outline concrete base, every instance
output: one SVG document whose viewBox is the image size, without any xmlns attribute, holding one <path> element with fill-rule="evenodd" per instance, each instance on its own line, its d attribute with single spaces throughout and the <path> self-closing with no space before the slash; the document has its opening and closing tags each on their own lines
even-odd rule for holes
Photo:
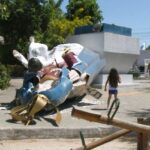
<svg viewBox="0 0 150 150">
<path fill-rule="evenodd" d="M 96 78 L 92 84 L 92 87 L 97 87 L 97 88 L 105 85 L 105 83 L 107 79 L 108 74 L 99 74 Z M 121 81 L 120 85 L 133 85 L 134 84 L 133 81 L 133 75 L 131 74 L 120 74 Z"/>
<path fill-rule="evenodd" d="M 78 133 L 82 132 L 85 138 L 89 138 L 102 137 L 106 136 L 115 132 L 119 130 L 119 128 L 115 127 L 111 127 L 101 128 L 97 126 L 98 127 L 85 128 L 87 127 L 78 128 L 74 127 L 70 128 L 64 128 L 58 127 L 60 128 L 44 127 L 37 127 L 33 126 L 35 127 L 10 128 L 12 127 L 4 128 L 0 128 L 0 140 L 12 140 L 31 139 L 46 139 L 63 138 L 80 138 L 80 134 Z"/>
</svg>

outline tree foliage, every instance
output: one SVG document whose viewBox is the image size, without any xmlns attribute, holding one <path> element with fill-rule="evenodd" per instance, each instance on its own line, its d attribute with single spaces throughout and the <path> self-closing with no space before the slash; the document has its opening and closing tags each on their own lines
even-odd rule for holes
<svg viewBox="0 0 150 150">
<path fill-rule="evenodd" d="M 93 5 L 96 4 L 94 0 L 91 4 L 91 0 L 87 0 L 85 9 L 88 7 L 90 8 L 88 15 L 83 10 L 82 17 L 75 17 L 68 20 L 60 8 L 61 4 L 63 0 L 0 0 L 0 36 L 4 37 L 5 41 L 4 45 L 0 45 L 0 62 L 7 64 L 10 64 L 18 62 L 12 57 L 12 49 L 16 49 L 25 55 L 27 54 L 29 39 L 30 36 L 34 36 L 37 42 L 41 42 L 47 44 L 50 49 L 58 44 L 64 43 L 66 37 L 74 32 L 75 27 L 79 26 L 88 25 L 98 21 L 100 19 L 101 21 L 101 16 L 95 14 L 100 12 L 97 5 Z M 90 6 L 87 5 L 90 1 Z M 74 1 L 75 6 L 76 5 L 76 1 Z M 77 1 L 77 5 L 78 3 L 81 1 Z"/>
<path fill-rule="evenodd" d="M 77 18 L 81 19 L 88 16 L 89 18 L 90 16 L 90 21 L 94 24 L 101 23 L 101 22 L 103 19 L 102 14 L 102 10 L 101 12 L 100 8 L 97 3 L 96 0 L 69 0 L 69 4 L 67 6 L 67 10 L 66 17 L 70 20 L 75 20 L 73 19 Z"/>
<path fill-rule="evenodd" d="M 146 49 L 146 50 L 150 50 L 150 44 Z"/>
<path fill-rule="evenodd" d="M 72 21 L 68 20 L 64 18 L 60 19 L 55 19 L 50 22 L 48 28 L 43 34 L 43 38 L 44 42 L 48 43 L 49 48 L 53 48 L 52 47 L 65 42 L 66 37 L 74 33 L 75 28 L 81 26 L 88 25 L 86 24 L 91 24 L 90 19 L 87 17 L 83 18 L 85 19 L 79 19 L 77 18 Z"/>
<path fill-rule="evenodd" d="M 62 0 L 58 0 L 57 2 L 54 0 L 1 0 L 0 5 L 0 13 L 1 11 L 0 18 L 0 33 L 3 37 L 4 36 L 5 41 L 4 52 L 6 47 L 6 45 L 10 49 L 11 49 L 15 48 L 20 50 L 21 52 L 26 53 L 28 46 L 29 37 L 32 35 L 37 35 L 37 33 L 41 33 L 41 37 L 44 32 L 47 31 L 49 24 L 52 20 L 56 18 L 58 19 L 62 17 L 63 15 L 62 11 L 61 11 L 60 7 Z"/>
<path fill-rule="evenodd" d="M 0 63 L 7 64 L 16 64 L 17 60 L 13 58 L 12 53 L 12 49 L 16 49 L 25 55 L 27 54 L 29 38 L 31 36 L 35 37 L 36 41 L 47 44 L 50 49 L 58 44 L 61 44 L 65 42 L 65 39 L 68 35 L 73 34 L 75 28 L 81 26 L 93 24 L 97 23 L 102 21 L 102 17 L 101 12 L 95 0 L 70 0 L 67 8 L 67 12 L 65 16 L 60 7 L 63 0 L 0 0 L 0 42 L 3 36 L 5 41 L 0 43 Z M 0 85 L 0 89 L 6 88 L 9 84 L 10 78 L 7 68 L 0 64 L 0 78 L 1 76 Z"/>
<path fill-rule="evenodd" d="M 0 64 L 0 89 L 4 89 L 8 87 L 9 85 L 10 80 L 10 76 L 7 69 L 4 65 Z"/>
<path fill-rule="evenodd" d="M 8 0 L 1 0 L 0 7 L 0 19 L 4 19 L 5 20 L 9 17 L 10 13 L 8 10 Z"/>
<path fill-rule="evenodd" d="M 49 0 L 48 4 L 47 2 L 46 4 L 44 0 L 42 4 L 42 2 L 38 0 L 13 0 L 13 2 L 10 2 L 10 0 L 7 4 L 9 16 L 7 19 L 1 20 L 1 24 L 5 30 L 2 31 L 5 33 L 6 36 L 8 34 L 7 38 L 5 35 L 6 41 L 6 42 L 9 41 L 14 42 L 18 42 L 20 38 L 32 36 L 31 35 L 35 33 L 33 32 L 40 31 L 42 32 L 46 30 L 49 22 L 53 19 L 59 17 L 61 13 L 60 9 L 53 0 Z M 12 39 L 12 35 L 13 33 L 13 37 Z"/>
</svg>

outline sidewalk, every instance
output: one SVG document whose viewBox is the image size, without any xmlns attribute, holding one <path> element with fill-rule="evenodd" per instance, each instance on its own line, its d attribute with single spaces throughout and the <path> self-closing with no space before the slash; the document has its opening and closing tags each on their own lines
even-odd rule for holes
<svg viewBox="0 0 150 150">
<path fill-rule="evenodd" d="M 1 121 L 0 122 L 0 140 L 7 139 L 14 139 L 37 138 L 74 138 L 79 137 L 79 131 L 82 131 L 85 137 L 98 137 L 106 135 L 111 133 L 119 129 L 115 127 L 87 121 L 71 117 L 72 102 L 66 102 L 66 109 L 61 110 L 62 116 L 62 120 L 59 127 L 54 126 L 51 118 L 55 116 L 48 115 L 42 118 L 35 120 L 37 124 L 33 125 L 26 126 L 19 122 L 15 123 L 11 121 L 10 110 L 2 110 L 3 108 L 2 106 L 7 106 L 7 104 L 13 100 L 15 96 L 15 90 L 21 87 L 22 83 L 22 79 L 11 79 L 11 86 L 6 90 L 0 92 L 0 102 L 1 106 L 0 114 Z M 149 117 L 150 109 L 150 80 L 135 80 L 134 82 L 135 84 L 131 86 L 119 86 L 119 94 L 118 96 L 120 100 L 120 107 L 118 112 L 115 117 L 124 120 L 133 122 L 137 122 L 137 117 L 145 117 L 143 118 Z M 107 92 L 100 88 L 100 92 L 104 95 L 98 100 L 97 100 L 90 96 L 85 96 L 81 101 L 77 102 L 73 102 L 74 105 L 98 112 L 100 114 L 107 115 L 107 110 L 105 110 L 106 106 L 107 96 Z"/>
</svg>

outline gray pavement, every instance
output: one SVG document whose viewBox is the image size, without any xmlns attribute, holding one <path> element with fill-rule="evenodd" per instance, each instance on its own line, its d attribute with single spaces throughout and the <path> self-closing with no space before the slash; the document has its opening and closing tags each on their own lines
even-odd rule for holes
<svg viewBox="0 0 150 150">
<path fill-rule="evenodd" d="M 39 119 L 35 119 L 36 124 L 34 125 L 25 126 L 20 122 L 15 123 L 11 121 L 11 116 L 9 115 L 10 111 L 7 106 L 14 98 L 16 89 L 21 87 L 22 83 L 22 79 L 12 79 L 11 84 L 9 88 L 0 92 L 0 119 L 1 117 L 0 126 L 0 140 L 9 139 L 15 139 L 38 138 L 75 138 L 79 137 L 79 131 L 82 131 L 85 137 L 101 137 L 108 134 L 120 129 L 110 125 L 106 125 L 98 123 L 86 121 L 84 120 L 75 118 L 71 116 L 72 105 L 76 105 L 79 107 L 88 109 L 103 115 L 107 115 L 106 105 L 107 99 L 108 94 L 103 89 L 99 89 L 102 94 L 103 94 L 101 98 L 97 100 L 92 97 L 88 95 L 83 98 L 82 101 L 78 101 L 68 102 L 65 104 L 66 108 L 61 110 L 62 116 L 62 120 L 59 127 L 55 126 L 52 121 L 53 115 L 48 115 L 44 117 Z M 124 86 L 120 85 L 119 88 L 119 92 L 118 96 L 120 100 L 120 107 L 118 112 L 115 117 L 126 121 L 137 122 L 137 117 L 142 117 L 146 118 L 150 116 L 150 80 L 134 80 L 133 85 Z"/>
</svg>

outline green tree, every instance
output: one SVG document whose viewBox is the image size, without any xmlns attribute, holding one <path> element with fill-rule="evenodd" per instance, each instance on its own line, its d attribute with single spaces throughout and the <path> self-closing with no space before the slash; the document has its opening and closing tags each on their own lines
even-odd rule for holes
<svg viewBox="0 0 150 150">
<path fill-rule="evenodd" d="M 1 0 L 0 7 L 0 19 L 5 19 L 6 20 L 8 18 L 10 14 L 8 10 L 8 0 Z"/>
<path fill-rule="evenodd" d="M 67 6 L 67 11 L 66 15 L 67 19 L 72 20 L 74 20 L 76 18 L 82 19 L 87 16 L 90 17 L 90 21 L 94 24 L 101 23 L 101 22 L 103 19 L 102 15 L 102 11 L 101 11 L 99 6 L 96 1 L 97 0 L 69 0 L 69 4 Z"/>
<path fill-rule="evenodd" d="M 49 48 L 53 48 L 52 47 L 65 42 L 66 37 L 74 33 L 75 28 L 81 26 L 88 25 L 86 24 L 91 24 L 89 17 L 85 17 L 84 19 L 79 19 L 77 18 L 72 21 L 68 20 L 64 18 L 59 19 L 55 19 L 50 22 L 48 27 L 46 31 L 43 34 L 43 42 L 46 42 Z M 41 35 L 40 33 L 39 38 Z"/>
<path fill-rule="evenodd" d="M 0 65 L 0 89 L 4 89 L 8 87 L 9 85 L 10 80 L 10 76 L 6 67 L 7 66 L 5 66 L 1 64 Z"/>
<path fill-rule="evenodd" d="M 0 11 L 2 12 L 0 15 L 0 35 L 4 37 L 5 41 L 5 45 L 0 45 L 0 62 L 7 64 L 14 64 L 18 61 L 12 57 L 12 50 L 15 49 L 19 50 L 22 54 L 27 54 L 29 38 L 31 35 L 34 36 L 36 41 L 39 42 L 47 44 L 49 48 L 50 49 L 58 44 L 62 44 L 65 40 L 66 37 L 74 32 L 75 27 L 84 25 L 91 24 L 91 17 L 89 16 L 85 16 L 84 18 L 80 18 L 76 17 L 71 21 L 65 18 L 65 16 L 60 7 L 63 0 L 1 0 L 0 3 Z"/>
<path fill-rule="evenodd" d="M 24 54 L 27 52 L 28 46 L 29 37 L 32 35 L 37 36 L 35 35 L 40 35 L 41 39 L 43 37 L 43 33 L 48 29 L 49 24 L 52 20 L 56 18 L 58 19 L 64 16 L 60 8 L 61 2 L 64 0 L 11 0 L 1 0 L 0 3 L 0 13 L 1 11 L 0 18 L 0 33 L 4 38 L 6 43 L 2 46 L 0 46 L 2 55 L 9 55 L 9 59 L 2 59 L 6 56 L 2 57 L 1 56 L 1 61 L 5 63 L 9 62 L 7 61 L 12 61 L 11 58 L 11 50 L 15 48 L 24 53 Z"/>
<path fill-rule="evenodd" d="M 147 46 L 145 50 L 150 50 L 150 44 L 148 47 Z"/>
</svg>

